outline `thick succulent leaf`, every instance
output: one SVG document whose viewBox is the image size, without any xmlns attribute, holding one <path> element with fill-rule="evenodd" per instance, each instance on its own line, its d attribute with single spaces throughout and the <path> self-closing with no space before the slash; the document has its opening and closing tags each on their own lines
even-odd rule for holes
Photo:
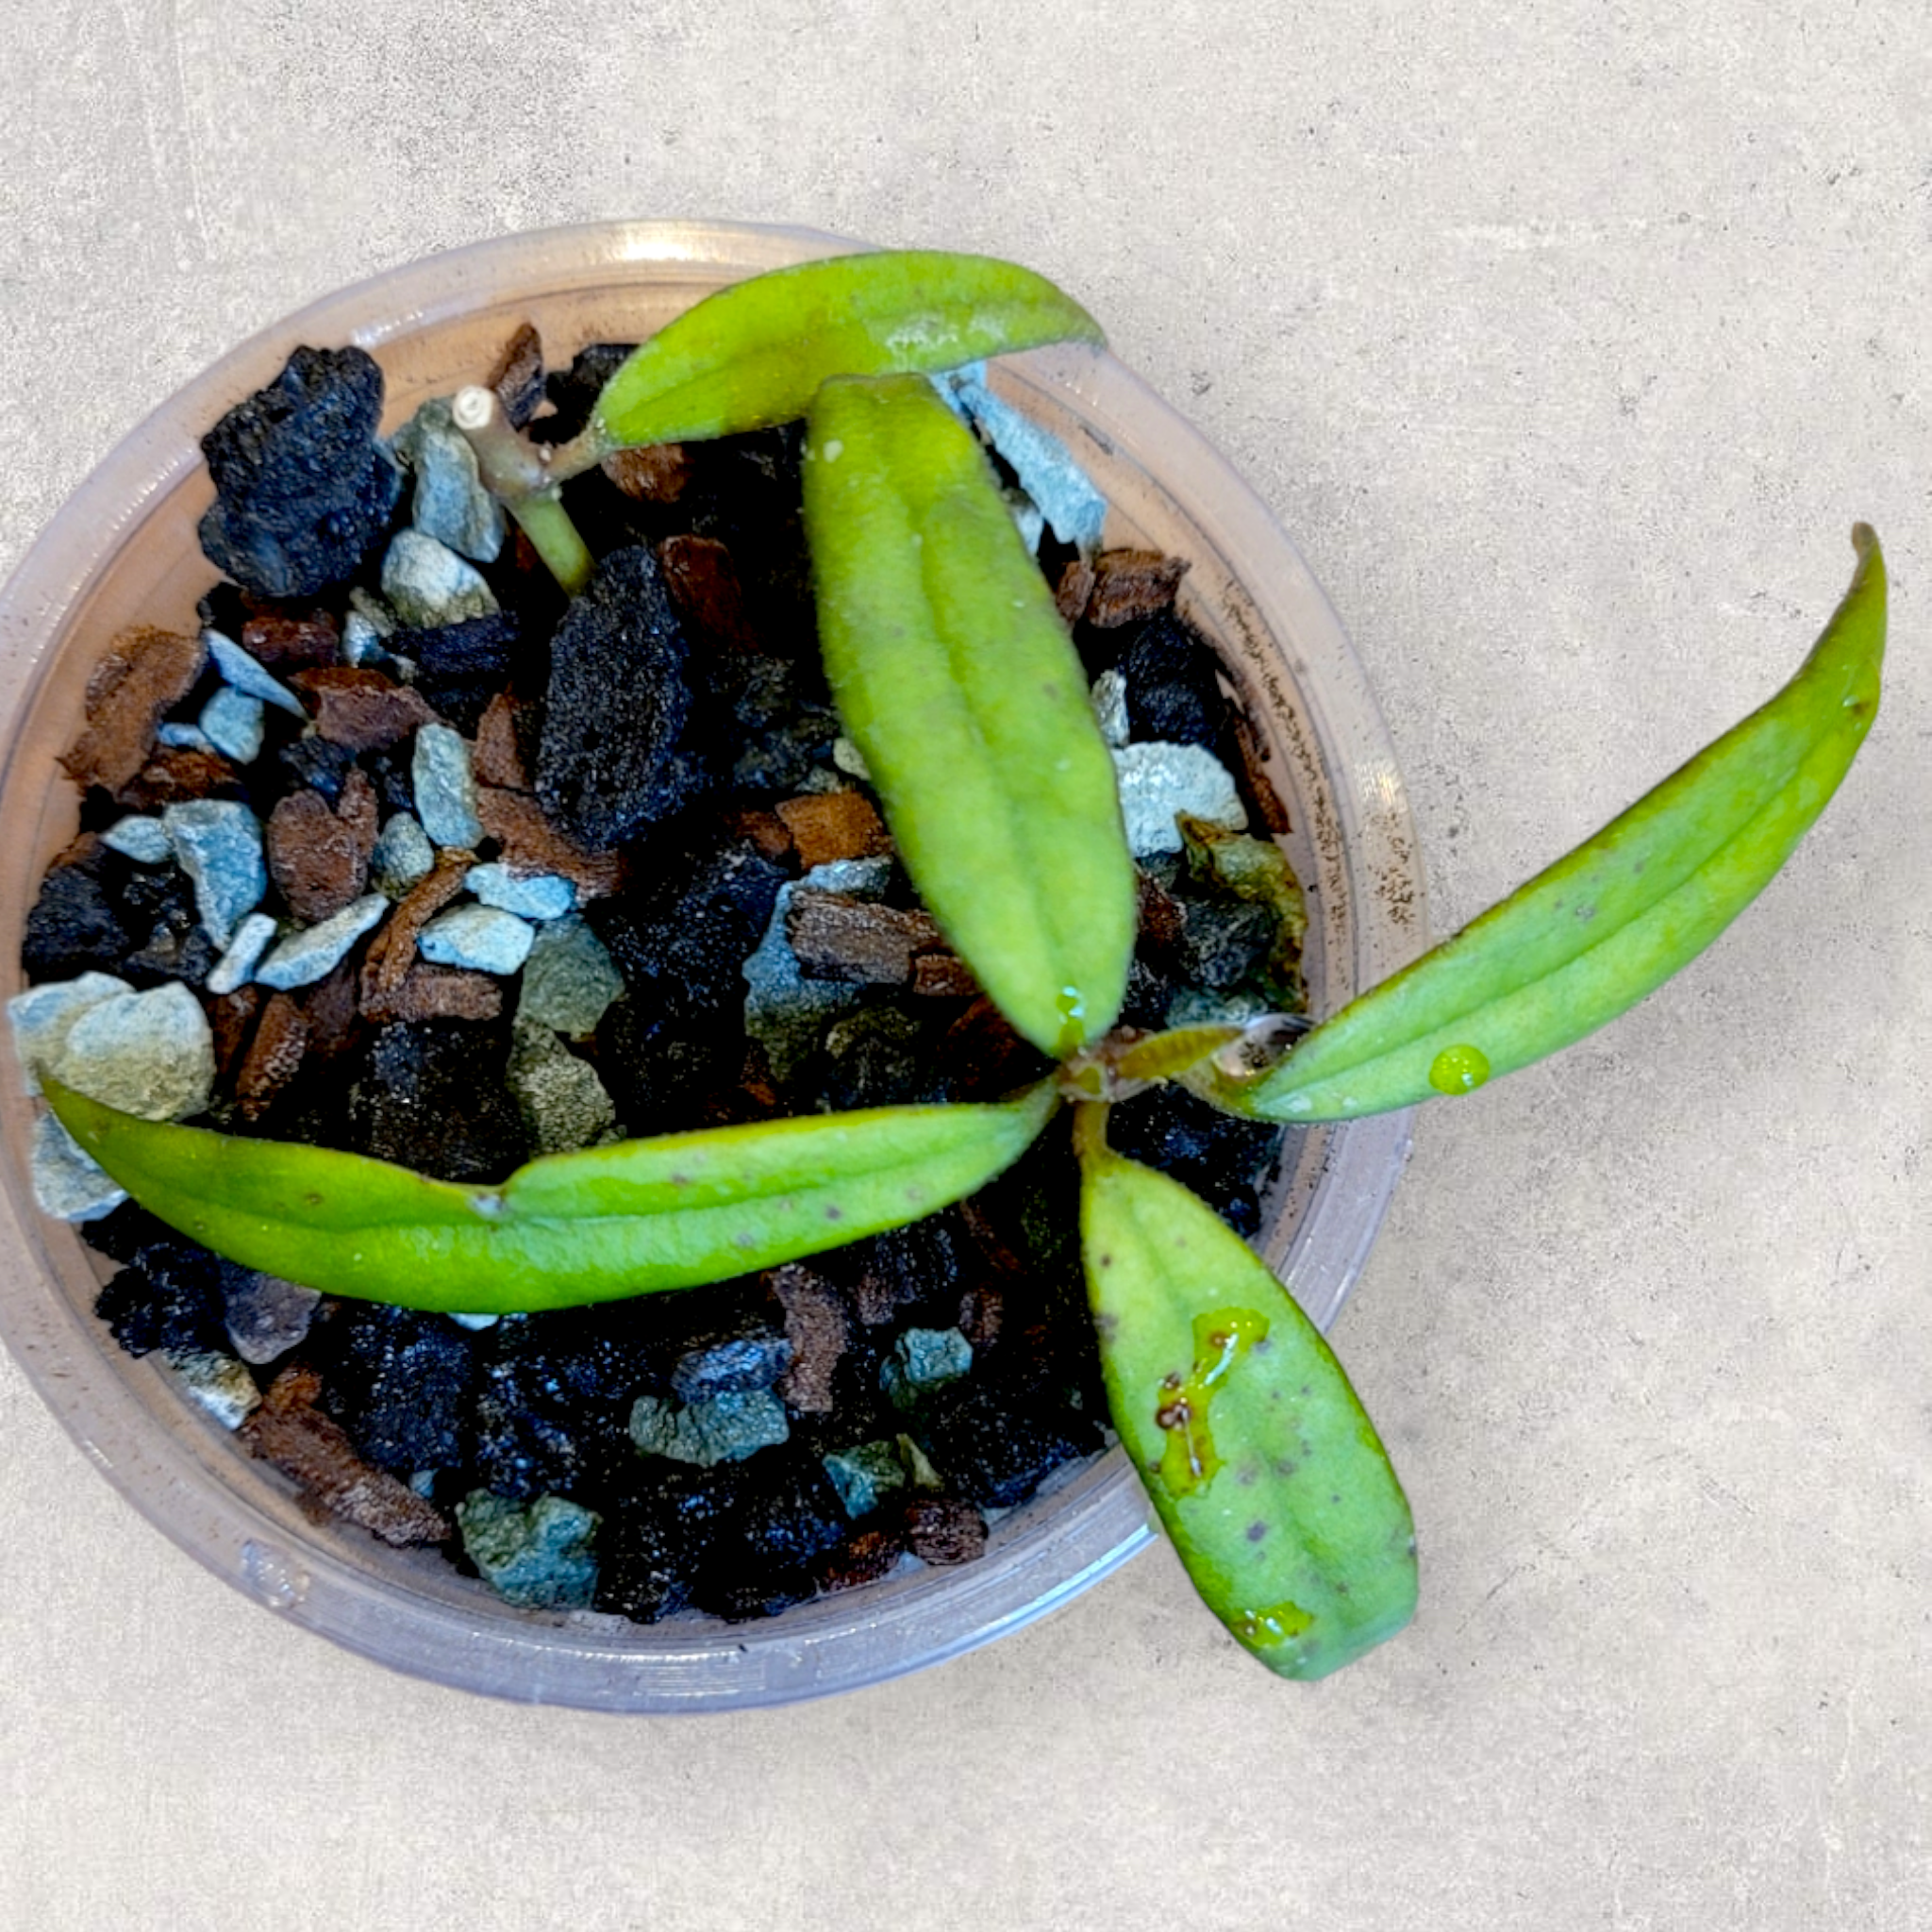
<svg viewBox="0 0 1932 1932">
<path fill-rule="evenodd" d="M 1107 1151 L 1083 1132 L 1082 1251 L 1113 1422 L 1197 1591 L 1241 1643 L 1279 1675 L 1319 1678 L 1397 1633 L 1414 1613 L 1416 1565 L 1409 1507 L 1372 1424 L 1325 1341 L 1258 1257 L 1201 1202 L 1176 1182 Z"/>
<path fill-rule="evenodd" d="M 441 1182 L 362 1156 L 142 1121 L 44 1079 L 49 1105 L 75 1138 L 142 1207 L 227 1258 L 322 1291 L 434 1310 L 509 1313 L 558 1307 L 717 1281 L 825 1250 L 914 1220 L 973 1191 L 1008 1166 L 1036 1136 L 1057 1103 L 1047 1085 L 1010 1104 L 884 1108 L 676 1135 L 545 1158 L 518 1170 L 500 1189 Z"/>
<path fill-rule="evenodd" d="M 1036 273 L 994 258 L 936 251 L 902 251 L 841 257 L 763 274 L 702 300 L 635 352 L 611 378 L 592 412 L 592 436 L 606 448 L 715 437 L 801 418 L 821 382 L 833 375 L 935 371 L 1060 340 L 1103 341 L 1100 327 L 1086 311 Z"/>
<path fill-rule="evenodd" d="M 1124 997 L 1136 922 L 1135 874 L 1123 830 L 1113 763 L 1092 717 L 1083 670 L 1041 576 L 1016 533 L 988 462 L 974 439 L 920 376 L 826 382 L 811 408 L 805 464 L 804 513 L 813 557 L 822 650 L 841 716 L 864 756 L 908 869 L 942 929 L 1012 1025 L 1043 1051 L 1064 1057 L 1111 1025 Z"/>
<path fill-rule="evenodd" d="M 1575 850 L 1416 962 L 1317 1027 L 1258 1080 L 1218 1074 L 1198 1082 L 1220 1106 L 1282 1122 L 1341 1119 L 1400 1108 L 1439 1093 L 1460 1094 L 1562 1048 L 1615 1017 L 1697 956 L 1769 882 L 1835 791 L 1876 716 L 1886 629 L 1886 575 L 1876 539 L 1862 524 L 1853 533 L 1860 560 L 1846 596 L 1797 675 L 1774 696 Z"/>
</svg>

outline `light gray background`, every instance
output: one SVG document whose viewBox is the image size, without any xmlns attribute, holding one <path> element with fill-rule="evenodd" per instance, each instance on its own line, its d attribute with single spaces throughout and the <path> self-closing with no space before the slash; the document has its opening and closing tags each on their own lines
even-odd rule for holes
<svg viewBox="0 0 1932 1932">
<path fill-rule="evenodd" d="M 1438 928 L 1447 930 L 1585 833 L 1779 683 L 1843 588 L 1855 515 L 1887 539 L 1896 591 L 1890 690 L 1868 751 L 1788 873 L 1707 958 L 1629 1018 L 1556 1061 L 1422 1119 L 1413 1165 L 1338 1339 L 1404 1470 L 1424 1540 L 1425 1605 L 1402 1641 L 1321 1688 L 1274 1685 L 1207 1624 L 1160 1550 L 1046 1624 L 940 1672 L 815 1707 L 714 1722 L 617 1721 L 498 1707 L 396 1678 L 280 1625 L 164 1544 L 91 1471 L 0 1356 L 0 1925 L 28 1927 L 1919 1927 L 1928 1924 L 1929 1277 L 1927 476 L 1932 476 L 1932 26 L 1922 2 L 1241 0 L 1150 6 L 803 0 L 689 7 L 509 0 L 14 0 L 0 19 L 0 568 L 139 416 L 241 335 L 324 291 L 424 252 L 515 228 L 619 213 L 767 219 L 1017 256 L 1062 281 L 1255 482 L 1331 591 L 1385 707 L 1422 824 Z"/>
</svg>

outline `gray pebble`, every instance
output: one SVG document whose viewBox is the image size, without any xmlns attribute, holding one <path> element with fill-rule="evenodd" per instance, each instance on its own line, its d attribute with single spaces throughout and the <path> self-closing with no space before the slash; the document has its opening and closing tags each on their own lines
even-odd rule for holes
<svg viewBox="0 0 1932 1932">
<path fill-rule="evenodd" d="M 417 818 L 433 845 L 470 850 L 480 842 L 484 833 L 476 812 L 476 792 L 468 742 L 450 726 L 427 724 L 417 730 L 412 757 L 411 780 Z"/>
<path fill-rule="evenodd" d="M 408 812 L 394 813 L 383 826 L 372 854 L 369 877 L 372 886 L 392 899 L 400 899 L 435 868 L 435 849 L 418 820 Z"/>
<path fill-rule="evenodd" d="M 380 666 L 387 661 L 384 636 L 360 609 L 352 609 L 345 618 L 341 634 L 341 649 L 343 661 L 353 667 Z"/>
<path fill-rule="evenodd" d="M 266 913 L 255 912 L 242 920 L 225 952 L 207 977 L 206 991 L 220 997 L 231 993 L 251 979 L 276 931 L 276 921 Z"/>
<path fill-rule="evenodd" d="M 992 391 L 984 381 L 984 364 L 973 364 L 948 374 L 940 386 L 989 441 L 1012 470 L 1022 490 L 1040 509 L 1060 541 L 1090 552 L 1100 547 L 1108 503 L 1058 439 Z"/>
<path fill-rule="evenodd" d="M 608 1006 L 625 991 L 625 981 L 599 939 L 579 916 L 570 915 L 539 927 L 525 965 L 517 1019 L 541 1024 L 567 1037 L 583 1038 L 593 1033 Z"/>
<path fill-rule="evenodd" d="M 161 819 L 153 816 L 130 815 L 120 820 L 102 836 L 105 844 L 138 863 L 157 866 L 173 861 L 174 848 Z"/>
<path fill-rule="evenodd" d="M 891 1354 L 881 1366 L 880 1385 L 896 1407 L 910 1407 L 925 1391 L 959 1379 L 969 1373 L 973 1357 L 972 1346 L 958 1327 L 941 1329 L 908 1328 L 898 1339 Z"/>
<path fill-rule="evenodd" d="M 179 1378 L 186 1393 L 225 1428 L 235 1430 L 262 1401 L 258 1388 L 242 1361 L 218 1351 L 169 1349 L 164 1357 Z"/>
<path fill-rule="evenodd" d="M 475 453 L 467 440 L 454 426 L 448 399 L 435 397 L 422 404 L 413 418 L 391 438 L 391 450 L 415 475 L 411 522 L 415 529 L 477 562 L 493 562 L 500 551 L 506 531 L 502 508 L 481 484 Z"/>
<path fill-rule="evenodd" d="M 399 626 L 396 615 L 383 599 L 365 588 L 358 587 L 349 591 L 349 604 L 352 611 L 362 618 L 385 642 L 393 636 Z"/>
<path fill-rule="evenodd" d="M 1129 848 L 1136 858 L 1181 850 L 1183 841 L 1174 818 L 1183 812 L 1234 831 L 1244 828 L 1247 820 L 1231 775 L 1205 747 L 1158 742 L 1126 744 L 1112 751 Z"/>
<path fill-rule="evenodd" d="M 418 949 L 425 961 L 506 976 L 518 971 L 527 958 L 535 936 L 533 926 L 510 913 L 489 906 L 465 905 L 439 914 L 420 932 Z"/>
<path fill-rule="evenodd" d="M 151 1121 L 177 1119 L 202 1111 L 209 1102 L 215 1069 L 211 1031 L 199 999 L 183 982 L 171 981 L 148 991 L 115 995 L 92 1006 L 75 1019 L 48 1071 L 63 1083 L 105 1104 Z"/>
<path fill-rule="evenodd" d="M 448 546 L 417 530 L 406 529 L 393 538 L 383 562 L 381 577 L 382 593 L 405 626 L 426 628 L 452 625 L 473 617 L 492 614 L 499 608 L 495 597 L 479 573 Z"/>
<path fill-rule="evenodd" d="M 848 1516 L 858 1520 L 873 1511 L 884 1496 L 907 1485 L 907 1472 L 895 1443 L 879 1440 L 825 1455 L 821 1461 Z"/>
<path fill-rule="evenodd" d="M 466 1554 L 486 1582 L 508 1603 L 528 1608 L 588 1608 L 594 1593 L 598 1561 L 591 1550 L 600 1517 L 562 1496 L 547 1494 L 521 1504 L 478 1489 L 457 1507 L 456 1513 Z"/>
<path fill-rule="evenodd" d="M 616 1124 L 616 1108 L 592 1066 L 567 1050 L 548 1027 L 518 1021 L 506 1081 L 531 1132 L 536 1153 L 546 1154 L 571 1151 L 599 1142 Z"/>
<path fill-rule="evenodd" d="M 362 896 L 325 921 L 284 939 L 258 967 L 255 976 L 260 983 L 284 991 L 311 984 L 323 978 L 343 958 L 360 937 L 377 924 L 390 908 L 390 901 L 379 892 Z"/>
<path fill-rule="evenodd" d="M 43 983 L 10 998 L 7 1004 L 7 1011 L 24 1077 L 24 1091 L 39 1094 L 38 1072 L 56 1064 L 71 1029 L 81 1015 L 109 998 L 131 993 L 135 989 L 118 976 L 90 971 L 73 979 Z"/>
<path fill-rule="evenodd" d="M 245 804 L 232 801 L 201 799 L 167 807 L 161 815 L 179 863 L 193 887 L 199 921 L 211 942 L 225 949 L 232 940 L 237 922 L 259 904 L 268 885 L 260 823 Z"/>
<path fill-rule="evenodd" d="M 1127 705 L 1127 687 L 1124 675 L 1117 667 L 1110 667 L 1096 676 L 1091 688 L 1091 706 L 1104 741 L 1110 749 L 1118 749 L 1128 742 L 1130 725 Z"/>
<path fill-rule="evenodd" d="M 633 1406 L 628 1429 L 640 1452 L 703 1466 L 744 1459 L 762 1448 L 788 1441 L 789 1425 L 782 1403 L 770 1390 L 758 1390 L 721 1395 L 685 1407 L 653 1396 L 640 1396 Z"/>
<path fill-rule="evenodd" d="M 211 628 L 203 632 L 203 641 L 224 682 L 236 692 L 251 696 L 306 721 L 305 709 L 295 695 L 268 671 L 249 651 Z"/>
<path fill-rule="evenodd" d="M 839 770 L 864 782 L 871 782 L 871 771 L 855 741 L 842 735 L 835 739 L 832 750 L 832 760 Z"/>
<path fill-rule="evenodd" d="M 262 700 L 224 686 L 209 698 L 198 719 L 201 730 L 213 749 L 240 765 L 251 764 L 260 752 L 265 735 L 265 708 Z"/>
<path fill-rule="evenodd" d="M 225 1294 L 225 1327 L 242 1360 L 254 1365 L 266 1364 L 298 1346 L 307 1338 L 314 1312 L 323 1298 L 317 1291 L 265 1274 L 250 1273 L 227 1288 Z"/>
<path fill-rule="evenodd" d="M 465 886 L 483 904 L 535 921 L 551 921 L 575 909 L 576 890 L 572 880 L 558 874 L 521 874 L 498 861 L 473 866 L 465 875 Z"/>
<path fill-rule="evenodd" d="M 35 1197 L 42 1209 L 52 1218 L 80 1224 L 103 1217 L 127 1198 L 125 1192 L 74 1140 L 55 1115 L 42 1112 L 34 1123 L 30 1146 L 30 1177 Z"/>
<path fill-rule="evenodd" d="M 168 722 L 158 726 L 156 735 L 157 741 L 164 747 L 207 752 L 214 751 L 214 747 L 199 724 L 180 722 Z"/>
</svg>

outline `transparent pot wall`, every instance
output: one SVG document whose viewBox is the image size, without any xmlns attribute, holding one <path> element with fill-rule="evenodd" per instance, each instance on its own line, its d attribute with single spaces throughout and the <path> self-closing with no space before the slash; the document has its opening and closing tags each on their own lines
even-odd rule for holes
<svg viewBox="0 0 1932 1932">
<path fill-rule="evenodd" d="M 650 1628 L 585 1613 L 515 1611 L 428 1553 L 402 1553 L 308 1519 L 285 1480 L 178 1395 L 162 1370 L 121 1354 L 90 1312 L 102 1271 L 73 1231 L 38 1214 L 25 1175 L 32 1110 L 5 1041 L 5 1174 L 20 1235 L 0 1282 L 0 1331 L 52 1409 L 102 1470 L 150 1521 L 218 1574 L 293 1621 L 391 1666 L 462 1688 L 526 1700 L 639 1711 L 744 1707 L 828 1693 L 934 1663 L 1019 1626 L 1077 1593 L 1148 1541 L 1139 1487 L 1117 1449 L 997 1523 L 984 1561 L 954 1570 L 917 1570 L 748 1625 L 677 1619 Z M 194 534 L 211 494 L 197 439 L 229 406 L 273 378 L 295 344 L 361 344 L 384 366 L 389 430 L 431 396 L 487 375 L 517 324 L 534 322 L 555 366 L 590 341 L 638 340 L 717 286 L 764 269 L 859 245 L 808 231 L 690 224 L 610 224 L 494 242 L 398 271 L 325 300 L 243 345 L 148 419 L 63 508 L 0 598 L 0 655 L 31 670 L 15 708 L 4 775 L 0 948 L 8 994 L 18 989 L 21 927 L 46 862 L 75 832 L 76 798 L 55 762 L 80 729 L 87 676 L 118 629 L 135 622 L 189 629 L 213 575 Z M 1219 645 L 1267 747 L 1271 774 L 1292 816 L 1291 857 L 1311 893 L 1310 987 L 1327 1011 L 1423 948 L 1423 890 L 1403 791 L 1374 701 L 1327 602 L 1260 504 L 1185 423 L 1105 353 L 1042 351 L 996 367 L 995 385 L 1062 438 L 1112 502 L 1107 538 L 1188 557 L 1182 608 Z M 1265 1246 L 1318 1322 L 1332 1320 L 1371 1242 L 1407 1149 L 1407 1115 L 1291 1136 Z"/>
</svg>

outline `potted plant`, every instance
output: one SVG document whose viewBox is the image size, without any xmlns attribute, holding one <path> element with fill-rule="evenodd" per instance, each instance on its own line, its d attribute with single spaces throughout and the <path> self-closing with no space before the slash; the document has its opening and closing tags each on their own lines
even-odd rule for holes
<svg viewBox="0 0 1932 1932">
<path fill-rule="evenodd" d="M 775 1123 L 555 1157 L 490 1188 L 447 1189 L 368 1161 L 140 1121 L 45 1078 L 58 1118 L 142 1204 L 238 1261 L 326 1290 L 444 1309 L 524 1310 L 708 1281 L 809 1255 L 971 1191 L 1008 1163 L 1059 1108 L 1071 1111 L 1082 1166 L 1085 1264 L 1114 1424 L 1199 1588 L 1238 1641 L 1284 1675 L 1321 1675 L 1401 1626 L 1413 1601 L 1413 1542 L 1402 1493 L 1333 1357 L 1257 1259 L 1188 1195 L 1108 1148 L 1107 1108 L 1151 1081 L 1182 1079 L 1223 1108 L 1278 1121 L 1344 1121 L 1474 1089 L 1602 1024 L 1697 951 L 1769 877 L 1838 782 L 1875 709 L 1884 581 L 1868 534 L 1852 592 L 1800 675 L 1777 697 L 1555 869 L 1306 1037 L 1277 1023 L 1116 1031 L 1134 931 L 1133 887 L 1108 760 L 1074 658 L 976 446 L 917 373 L 1093 326 L 1058 293 L 1003 266 L 931 257 L 838 259 L 742 286 L 659 334 L 612 377 L 579 444 L 586 461 L 618 447 L 747 429 L 808 411 L 805 512 L 832 681 L 915 884 L 1007 1021 L 1059 1067 L 1008 1104 Z M 491 478 L 569 591 L 595 598 L 590 558 L 560 513 L 553 478 L 573 460 L 568 445 L 544 470 L 473 390 L 455 406 Z"/>
</svg>

